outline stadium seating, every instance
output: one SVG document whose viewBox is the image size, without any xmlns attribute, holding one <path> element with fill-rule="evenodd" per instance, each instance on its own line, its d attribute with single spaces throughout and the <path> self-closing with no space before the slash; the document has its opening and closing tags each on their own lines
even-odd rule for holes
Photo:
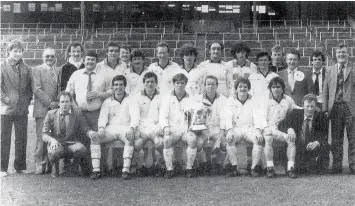
<svg viewBox="0 0 355 206">
<path fill-rule="evenodd" d="M 98 52 L 101 60 L 105 55 L 105 49 L 109 42 L 114 41 L 122 45 L 127 44 L 134 48 L 142 49 L 146 56 L 148 64 L 156 59 L 156 54 L 154 49 L 160 41 L 166 41 L 172 49 L 171 54 L 171 58 L 176 61 L 180 61 L 177 49 L 187 42 L 196 45 L 197 40 L 201 37 L 193 33 L 174 33 L 175 27 L 173 22 L 142 22 L 134 23 L 104 22 L 100 28 L 94 29 L 94 25 L 87 25 L 87 29 L 83 30 L 85 34 L 81 35 L 81 31 L 78 24 L 49 24 L 45 23 L 31 24 L 1 24 L 1 44 L 4 49 L 7 42 L 15 38 L 20 38 L 24 43 L 25 49 L 24 58 L 28 64 L 32 65 L 38 62 L 41 57 L 41 52 L 44 48 L 49 46 L 53 47 L 57 50 L 58 58 L 64 58 L 64 50 L 69 43 L 75 41 L 84 42 L 85 48 L 94 50 Z M 230 49 L 236 41 L 243 41 L 247 43 L 251 49 L 250 60 L 254 61 L 256 54 L 260 51 L 269 51 L 275 44 L 279 44 L 286 51 L 291 48 L 296 48 L 300 51 L 302 56 L 300 65 L 305 67 L 309 66 L 311 53 L 316 49 L 327 52 L 334 57 L 334 47 L 340 42 L 346 43 L 350 48 L 349 53 L 351 58 L 355 56 L 355 47 L 354 32 L 349 26 L 332 23 L 312 21 L 308 26 L 278 26 L 253 28 L 248 25 L 244 27 L 236 29 L 237 33 L 207 33 L 202 37 L 204 41 L 204 45 L 197 45 L 202 57 L 198 62 L 204 61 L 208 56 L 207 45 L 213 41 L 220 41 L 224 43 L 225 47 L 223 54 L 224 60 L 232 60 Z M 58 59 L 58 62 L 65 62 L 65 59 Z M 1 58 L 6 57 L 3 51 Z"/>
</svg>

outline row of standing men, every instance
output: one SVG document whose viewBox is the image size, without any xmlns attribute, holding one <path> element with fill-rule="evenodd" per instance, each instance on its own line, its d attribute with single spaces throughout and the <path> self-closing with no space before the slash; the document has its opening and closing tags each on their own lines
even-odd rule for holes
<svg viewBox="0 0 355 206">
<path fill-rule="evenodd" d="M 158 90 L 163 95 L 171 93 L 174 87 L 173 77 L 177 74 L 181 73 L 188 77 L 186 92 L 192 96 L 202 95 L 208 90 L 206 77 L 210 75 L 214 76 L 218 82 L 217 94 L 232 98 L 237 90 L 234 86 L 234 81 L 245 77 L 252 83 L 247 88 L 257 102 L 269 102 L 269 91 L 268 84 L 273 77 L 280 76 L 284 81 L 283 93 L 291 97 L 297 106 L 303 106 L 302 98 L 309 93 L 314 93 L 317 99 L 316 104 L 332 122 L 332 151 L 334 159 L 332 173 L 341 173 L 342 148 L 344 128 L 347 128 L 349 143 L 349 164 L 351 171 L 354 171 L 354 146 L 353 142 L 354 104 L 354 91 L 353 64 L 348 61 L 347 45 L 339 45 L 336 54 L 338 63 L 332 67 L 324 68 L 324 55 L 317 51 L 312 55 L 312 72 L 298 68 L 298 63 L 300 56 L 298 50 L 291 50 L 286 53 L 286 65 L 282 65 L 282 61 L 276 61 L 282 59 L 282 49 L 276 45 L 272 50 L 272 63 L 276 64 L 271 66 L 271 58 L 265 51 L 257 55 L 258 67 L 247 59 L 251 49 L 243 42 L 236 43 L 232 49 L 232 55 L 236 58 L 228 63 L 221 60 L 223 44 L 213 41 L 209 47 L 210 59 L 196 66 L 197 49 L 191 45 L 184 45 L 180 50 L 183 65 L 179 66 L 175 63 L 169 60 L 169 45 L 161 42 L 157 47 L 158 62 L 153 63 L 146 69 L 144 65 L 144 54 L 138 50 L 133 50 L 131 54 L 128 47 L 120 47 L 114 43 L 109 44 L 107 48 L 107 58 L 97 64 L 97 55 L 90 51 L 85 54 L 85 59 L 82 58 L 83 48 L 80 43 L 73 43 L 68 46 L 69 59 L 67 63 L 58 70 L 55 66 L 55 50 L 50 48 L 45 49 L 43 53 L 44 63 L 31 71 L 21 60 L 23 48 L 21 42 L 15 41 L 9 44 L 8 51 L 9 56 L 2 66 L 2 92 L 1 96 L 2 118 L 2 132 L 1 145 L 2 149 L 1 172 L 6 175 L 8 165 L 10 141 L 12 124 L 15 123 L 16 147 L 22 149 L 16 149 L 14 169 L 19 172 L 26 172 L 26 151 L 25 147 L 27 138 L 27 108 L 32 96 L 32 90 L 35 98 L 33 113 L 36 120 L 37 146 L 36 151 L 36 173 L 42 174 L 46 160 L 43 154 L 42 127 L 44 132 L 43 123 L 48 110 L 58 108 L 57 96 L 60 91 L 66 90 L 73 95 L 76 103 L 75 107 L 85 118 L 91 130 L 99 132 L 90 132 L 91 139 L 87 145 L 91 145 L 91 156 L 95 155 L 92 162 L 94 168 L 93 176 L 99 177 L 97 170 L 97 162 L 100 146 L 91 143 L 100 135 L 100 130 L 108 125 L 100 125 L 99 117 L 104 101 L 114 97 L 113 92 L 112 78 L 118 74 L 124 75 L 126 80 L 125 90 L 130 94 L 139 94 L 144 87 L 143 82 L 143 77 L 149 70 L 157 75 Z M 259 129 L 263 132 L 270 130 L 263 127 Z M 291 170 L 293 163 L 289 162 L 288 170 Z M 229 130 L 223 132 L 227 138 Z M 129 172 L 124 168 L 126 177 Z M 164 156 L 172 152 L 164 152 Z M 193 153 L 187 148 L 187 153 Z M 130 60 L 127 64 L 124 59 Z M 125 152 L 128 157 L 130 152 Z M 253 162 L 252 169 L 256 166 Z"/>
</svg>

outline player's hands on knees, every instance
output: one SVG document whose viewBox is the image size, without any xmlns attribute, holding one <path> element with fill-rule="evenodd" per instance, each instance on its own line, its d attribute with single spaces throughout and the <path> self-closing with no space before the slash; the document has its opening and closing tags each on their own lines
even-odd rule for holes
<svg viewBox="0 0 355 206">
<path fill-rule="evenodd" d="M 294 128 L 289 128 L 287 132 L 288 140 L 291 142 L 295 142 L 296 138 L 296 135 L 294 130 L 292 129 Z"/>
<path fill-rule="evenodd" d="M 226 136 L 226 141 L 228 142 L 232 142 L 234 137 L 234 134 L 233 129 L 229 129 Z"/>
<path fill-rule="evenodd" d="M 49 142 L 49 146 L 48 149 L 49 151 L 53 151 L 59 148 L 60 146 L 61 148 L 61 145 L 57 140 L 53 139 Z"/>
<path fill-rule="evenodd" d="M 134 128 L 131 127 L 127 133 L 126 134 L 126 139 L 130 141 L 132 141 L 132 140 L 134 136 Z"/>
<path fill-rule="evenodd" d="M 306 149 L 309 151 L 313 150 L 319 147 L 320 145 L 321 144 L 317 141 L 313 141 L 313 142 L 308 143 Z"/>
<path fill-rule="evenodd" d="M 167 127 L 164 127 L 163 132 L 164 137 L 166 135 L 170 135 L 170 129 L 167 125 Z"/>
</svg>

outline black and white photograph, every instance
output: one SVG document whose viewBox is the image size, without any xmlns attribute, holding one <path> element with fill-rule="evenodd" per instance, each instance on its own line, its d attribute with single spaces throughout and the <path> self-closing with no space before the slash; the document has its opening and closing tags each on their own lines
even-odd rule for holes
<svg viewBox="0 0 355 206">
<path fill-rule="evenodd" d="M 0 1 L 0 34 L 1 40 L 0 73 L 1 143 L 0 204 L 5 206 L 50 205 L 231 205 L 355 205 L 355 1 L 47 1 Z"/>
</svg>

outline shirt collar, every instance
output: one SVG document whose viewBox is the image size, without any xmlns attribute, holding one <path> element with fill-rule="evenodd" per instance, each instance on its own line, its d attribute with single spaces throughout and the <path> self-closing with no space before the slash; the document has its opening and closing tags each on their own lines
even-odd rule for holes
<svg viewBox="0 0 355 206">
<path fill-rule="evenodd" d="M 287 71 L 287 73 L 291 73 L 291 70 L 288 66 Z M 292 71 L 294 72 L 298 71 L 298 67 L 297 67 Z"/>
<path fill-rule="evenodd" d="M 344 65 L 344 69 L 347 68 L 348 62 L 350 61 L 347 61 Z M 341 64 L 339 63 L 337 63 L 338 71 L 340 68 Z"/>
<path fill-rule="evenodd" d="M 269 99 L 270 99 L 278 103 L 279 105 L 280 103 L 283 99 L 286 99 L 285 95 L 283 93 L 281 100 L 279 101 L 276 100 L 276 97 L 275 99 L 273 95 L 270 91 Z"/>
<path fill-rule="evenodd" d="M 185 90 L 185 95 L 180 99 L 179 100 L 177 96 L 176 95 L 176 94 L 174 89 L 171 93 L 172 96 L 175 96 L 179 101 L 179 103 L 182 99 L 190 97 L 189 96 L 189 95 Z"/>
<path fill-rule="evenodd" d="M 68 113 L 66 114 L 71 114 L 72 113 L 72 109 L 69 109 Z M 60 109 L 60 115 L 64 115 L 63 111 Z"/>
<path fill-rule="evenodd" d="M 251 99 L 252 95 L 248 93 L 247 95 L 248 95 L 247 99 L 243 102 L 239 100 L 238 95 L 236 94 L 234 94 L 234 98 L 242 104 L 244 105 L 247 101 Z"/>
<path fill-rule="evenodd" d="M 222 63 L 222 59 L 220 59 L 216 62 L 212 61 L 212 58 L 211 60 L 210 58 L 209 63 Z"/>
<path fill-rule="evenodd" d="M 13 66 L 17 66 L 21 64 L 22 62 L 23 64 L 23 60 L 21 58 L 20 60 L 16 62 L 9 58 L 7 58 L 6 61 L 9 65 Z"/>
<path fill-rule="evenodd" d="M 311 117 L 307 117 L 305 114 L 304 116 L 304 120 L 308 119 L 312 121 L 314 116 L 314 115 Z"/>
<path fill-rule="evenodd" d="M 116 100 L 116 98 L 114 94 L 113 94 L 111 98 L 112 98 L 112 100 L 119 102 L 121 104 L 125 98 L 129 96 L 129 94 L 125 92 L 124 91 L 124 96 L 120 102 L 117 98 Z"/>
<path fill-rule="evenodd" d="M 159 59 L 156 63 L 156 65 L 164 70 L 165 69 L 167 69 L 165 68 L 171 65 L 171 61 L 169 60 L 168 59 L 168 64 L 167 65 L 163 67 L 159 64 Z"/>
<path fill-rule="evenodd" d="M 312 74 L 315 74 L 316 72 L 314 66 L 312 69 Z M 319 72 L 320 73 L 322 73 L 323 72 L 323 68 L 321 68 Z"/>
<path fill-rule="evenodd" d="M 85 68 L 83 72 L 85 74 L 95 73 L 94 74 L 98 73 L 97 72 L 97 66 L 95 69 L 90 72 L 88 72 Z"/>
<path fill-rule="evenodd" d="M 72 58 L 69 58 L 68 62 L 71 64 L 72 64 L 78 68 L 80 68 L 83 63 L 83 58 L 80 58 L 82 59 L 78 62 L 74 62 L 76 61 L 72 60 Z"/>
<path fill-rule="evenodd" d="M 148 69 L 145 67 L 143 67 L 143 69 L 140 74 L 136 72 L 135 71 L 133 68 L 132 64 L 130 67 L 130 72 L 133 73 L 140 75 Z"/>
<path fill-rule="evenodd" d="M 234 63 L 235 63 L 234 67 L 241 67 L 241 68 L 245 66 L 246 67 L 250 67 L 251 66 L 251 62 L 247 59 L 246 58 L 245 64 L 241 66 L 237 64 L 239 63 L 238 62 L 237 59 L 234 59 Z"/>
<path fill-rule="evenodd" d="M 205 99 L 212 103 L 213 105 L 213 103 L 216 99 L 220 97 L 220 96 L 216 91 L 216 94 L 214 98 L 215 99 L 209 99 L 207 95 L 207 92 L 204 92 L 203 95 L 203 99 Z"/>
<path fill-rule="evenodd" d="M 110 66 L 108 62 L 108 57 L 105 58 L 103 64 L 104 62 L 104 65 L 108 66 L 113 69 L 115 69 L 120 63 L 119 59 L 117 59 L 117 64 L 113 67 Z"/>
<path fill-rule="evenodd" d="M 150 100 L 153 100 L 155 96 L 160 94 L 158 90 L 156 88 L 154 93 L 151 99 L 150 97 L 149 97 L 144 88 L 141 92 L 141 95 L 144 96 L 148 97 Z"/>
<path fill-rule="evenodd" d="M 265 75 L 264 75 L 258 67 L 258 71 L 257 72 L 263 76 L 264 76 L 265 79 L 271 72 L 269 68 L 268 71 Z"/>
</svg>

